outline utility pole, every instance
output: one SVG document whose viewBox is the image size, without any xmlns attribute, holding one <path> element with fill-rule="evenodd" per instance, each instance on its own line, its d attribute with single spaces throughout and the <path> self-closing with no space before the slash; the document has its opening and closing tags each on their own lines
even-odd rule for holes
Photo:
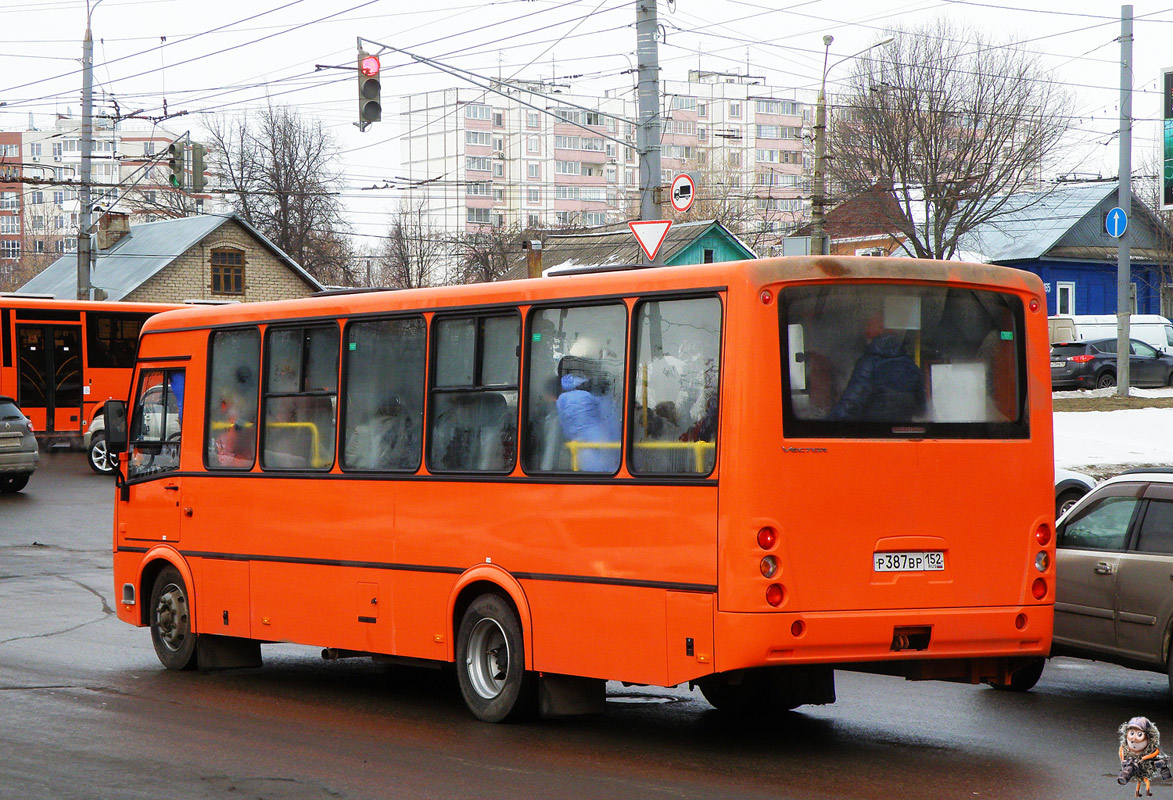
<svg viewBox="0 0 1173 800">
<path fill-rule="evenodd" d="M 656 0 L 637 0 L 637 25 L 638 106 L 637 149 L 640 160 L 640 219 L 644 221 L 661 219 L 659 192 L 661 181 L 661 144 L 658 48 L 657 40 L 658 30 Z M 663 258 L 658 252 L 656 259 L 647 263 L 662 264 Z"/>
<path fill-rule="evenodd" d="M 1131 137 L 1133 13 L 1133 5 L 1122 5 L 1121 36 L 1120 113 L 1118 174 L 1119 178 L 1118 204 L 1128 217 L 1132 216 L 1131 203 Z M 1118 319 L 1117 354 L 1117 395 L 1124 397 L 1129 396 L 1130 372 L 1130 319 L 1131 311 L 1130 244 L 1129 240 L 1131 225 L 1127 225 L 1122 235 L 1118 237 L 1117 286 L 1117 315 Z"/>
<path fill-rule="evenodd" d="M 825 255 L 828 251 L 824 229 L 825 179 L 825 154 L 826 106 L 825 87 L 828 68 L 829 48 L 833 42 L 833 36 L 828 34 L 823 37 L 825 52 L 823 74 L 817 101 L 816 118 L 813 132 L 814 142 L 814 157 L 811 204 L 811 226 L 810 249 L 811 255 Z"/>
<path fill-rule="evenodd" d="M 83 44 L 82 75 L 82 115 L 81 138 L 80 206 L 77 254 L 77 300 L 91 300 L 90 270 L 91 266 L 91 239 L 90 235 L 92 202 L 91 189 L 93 134 L 92 104 L 93 66 L 93 47 L 91 27 L 91 9 L 87 1 L 86 29 Z"/>
</svg>

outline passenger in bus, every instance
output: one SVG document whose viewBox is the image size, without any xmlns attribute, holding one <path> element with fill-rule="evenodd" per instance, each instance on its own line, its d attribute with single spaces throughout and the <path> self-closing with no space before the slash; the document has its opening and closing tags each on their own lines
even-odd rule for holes
<svg viewBox="0 0 1173 800">
<path fill-rule="evenodd" d="M 862 356 L 857 360 L 847 385 L 840 398 L 828 413 L 826 418 L 832 420 L 886 421 L 910 421 L 924 409 L 924 378 L 920 368 L 905 350 L 901 336 L 896 332 L 884 330 L 881 318 L 878 314 L 869 322 L 866 332 L 869 341 Z"/>
<path fill-rule="evenodd" d="M 399 397 L 393 396 L 382 402 L 368 420 L 356 426 L 346 439 L 345 453 L 347 467 L 373 469 L 403 469 L 414 467 L 417 461 L 414 432 L 410 416 L 404 412 Z"/>
<path fill-rule="evenodd" d="M 252 465 L 255 457 L 255 437 L 252 428 L 254 414 L 248 412 L 252 405 L 246 398 L 255 385 L 252 371 L 246 366 L 239 366 L 234 374 L 235 385 L 224 387 L 220 395 L 216 417 L 218 422 L 226 425 L 214 441 L 214 451 L 218 465 L 233 467 L 247 467 Z"/>
<path fill-rule="evenodd" d="M 614 403 L 606 396 L 605 387 L 598 378 L 588 377 L 578 372 L 566 372 L 561 378 L 562 394 L 558 397 L 557 406 L 561 426 L 565 440 L 586 445 L 577 447 L 577 471 L 614 473 L 618 468 L 621 454 L 618 448 L 621 431 L 620 417 Z M 614 447 L 591 447 L 591 444 L 614 443 Z"/>
</svg>

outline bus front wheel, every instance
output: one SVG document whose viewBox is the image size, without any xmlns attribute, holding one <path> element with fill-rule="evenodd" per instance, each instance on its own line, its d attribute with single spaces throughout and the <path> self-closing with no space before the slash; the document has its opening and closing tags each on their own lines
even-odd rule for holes
<svg viewBox="0 0 1173 800">
<path fill-rule="evenodd" d="M 495 594 L 484 594 L 474 600 L 464 614 L 458 632 L 456 647 L 457 672 L 460 689 L 467 706 L 477 718 L 489 722 L 509 721 L 530 715 L 536 706 L 536 677 L 525 670 L 524 646 L 521 628 L 517 615 L 503 598 Z"/>
<path fill-rule="evenodd" d="M 184 580 L 177 569 L 169 565 L 161 571 L 154 582 L 150 603 L 150 628 L 155 651 L 162 664 L 170 670 L 183 670 L 195 668 L 196 663 L 196 635 L 192 629 L 189 597 Z"/>
</svg>

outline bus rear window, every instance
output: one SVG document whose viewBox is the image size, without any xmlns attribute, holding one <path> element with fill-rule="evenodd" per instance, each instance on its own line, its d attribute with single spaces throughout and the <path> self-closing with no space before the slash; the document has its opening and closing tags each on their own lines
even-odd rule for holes
<svg viewBox="0 0 1173 800">
<path fill-rule="evenodd" d="M 1024 314 L 1021 301 L 1014 295 L 956 287 L 880 284 L 840 284 L 788 288 L 780 292 L 779 305 L 784 397 L 784 436 L 793 437 L 889 438 L 1026 438 Z"/>
</svg>

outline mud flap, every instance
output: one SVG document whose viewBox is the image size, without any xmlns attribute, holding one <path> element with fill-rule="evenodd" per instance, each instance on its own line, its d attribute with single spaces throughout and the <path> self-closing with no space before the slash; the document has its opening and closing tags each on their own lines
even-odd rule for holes
<svg viewBox="0 0 1173 800">
<path fill-rule="evenodd" d="M 542 718 L 550 718 L 604 713 L 606 704 L 605 680 L 600 679 L 582 678 L 563 675 L 541 674 L 539 678 L 539 713 Z"/>
<path fill-rule="evenodd" d="M 252 668 L 262 666 L 260 643 L 256 640 L 208 634 L 200 634 L 197 644 L 197 667 L 200 671 L 242 668 Z"/>
</svg>

